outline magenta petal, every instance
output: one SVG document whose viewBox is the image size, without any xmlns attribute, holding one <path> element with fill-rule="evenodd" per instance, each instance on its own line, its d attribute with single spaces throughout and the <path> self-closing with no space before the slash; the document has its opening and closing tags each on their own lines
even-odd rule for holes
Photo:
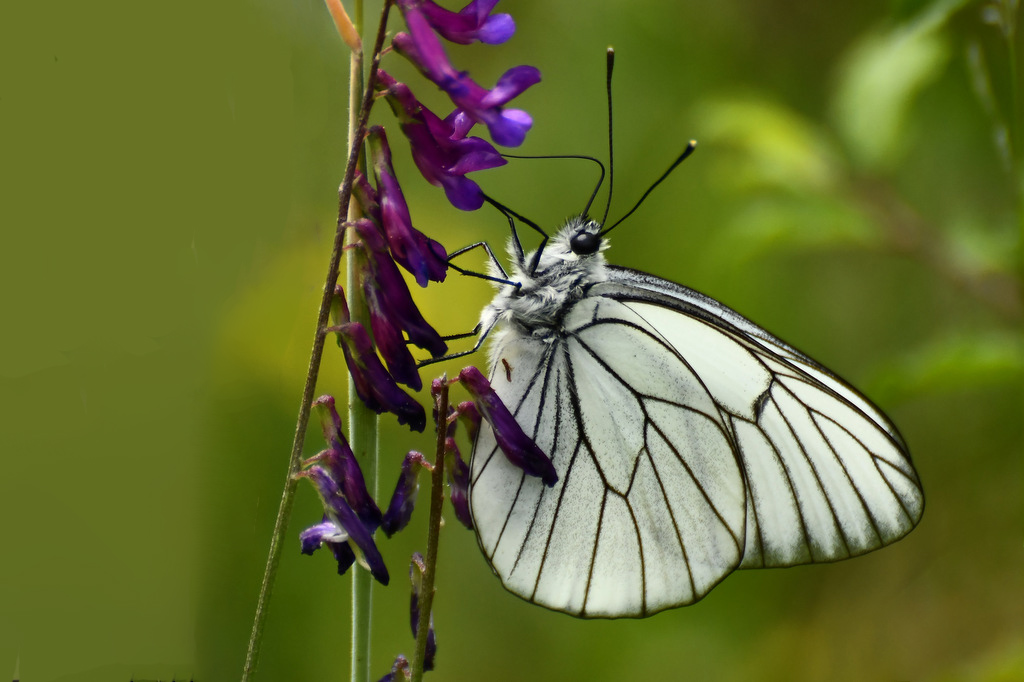
<svg viewBox="0 0 1024 682">
<path fill-rule="evenodd" d="M 369 262 L 369 272 L 364 274 L 364 291 L 372 291 L 374 298 L 380 302 L 378 309 L 380 316 L 386 317 L 391 324 L 407 333 L 410 341 L 419 347 L 429 351 L 434 357 L 440 357 L 447 351 L 447 345 L 438 333 L 427 323 L 413 301 L 409 288 L 391 257 L 384 240 L 374 224 L 367 220 L 356 221 L 355 227 Z"/>
<path fill-rule="evenodd" d="M 481 421 L 481 417 L 475 403 L 471 401 L 466 401 L 459 404 L 456 410 L 467 431 L 470 443 L 475 445 L 478 434 Z"/>
<path fill-rule="evenodd" d="M 409 30 L 407 34 L 403 33 L 396 34 L 392 40 L 395 49 L 411 60 L 435 83 L 456 77 L 458 73 L 451 64 L 440 41 L 420 8 L 410 5 L 417 4 L 405 2 L 400 5 L 407 26 Z"/>
<path fill-rule="evenodd" d="M 495 117 L 491 117 L 485 122 L 493 140 L 502 146 L 515 147 L 521 145 L 525 138 L 526 134 L 532 126 L 532 119 L 526 111 L 513 109 L 504 109 Z"/>
<path fill-rule="evenodd" d="M 405 14 L 411 10 L 421 12 L 429 24 L 439 35 L 452 42 L 460 44 L 468 44 L 478 41 L 490 44 L 498 44 L 506 41 L 514 34 L 515 25 L 510 16 L 506 14 L 488 16 L 497 0 L 474 1 L 457 13 L 446 9 L 429 0 L 400 0 L 399 5 Z"/>
<path fill-rule="evenodd" d="M 425 179 L 433 185 L 443 188 L 450 202 L 462 210 L 476 210 L 484 203 L 483 196 L 478 184 L 465 177 L 466 173 L 502 166 L 508 163 L 491 144 L 478 137 L 465 137 L 476 121 L 457 108 L 444 121 L 417 101 L 405 84 L 399 83 L 383 70 L 378 70 L 378 79 L 389 104 L 400 121 L 402 131 L 409 140 L 414 162 Z M 440 268 L 440 264 L 426 256 L 424 260 L 428 269 L 434 263 Z M 437 249 L 441 245 L 428 241 L 429 248 Z M 490 113 L 496 117 L 499 108 Z"/>
<path fill-rule="evenodd" d="M 450 125 L 452 132 L 451 139 L 456 140 L 460 140 L 466 137 L 466 136 L 476 123 L 467 113 L 460 109 L 456 108 L 444 121 Z"/>
<path fill-rule="evenodd" d="M 550 487 L 558 480 L 558 476 L 549 458 L 522 429 L 508 409 L 494 391 L 487 380 L 477 368 L 470 366 L 461 371 L 458 378 L 475 401 L 483 419 L 489 423 L 494 433 L 498 445 L 510 462 L 529 475 L 540 477 L 544 483 Z"/>
<path fill-rule="evenodd" d="M 382 558 L 373 541 L 372 534 L 359 519 L 354 511 L 341 494 L 325 470 L 315 465 L 306 471 L 323 499 L 329 515 L 348 534 L 357 558 L 361 560 L 381 584 L 387 585 L 390 580 Z"/>
<path fill-rule="evenodd" d="M 414 508 L 419 486 L 418 481 L 418 476 L 421 470 L 431 468 L 420 452 L 410 451 L 403 460 L 399 477 L 387 510 L 383 516 L 381 529 L 389 538 L 401 530 L 409 523 Z"/>
<path fill-rule="evenodd" d="M 380 355 L 385 360 L 389 372 L 394 379 L 416 391 L 422 389 L 422 382 L 415 359 L 410 351 L 400 327 L 397 326 L 396 320 L 386 312 L 388 307 L 382 291 L 374 285 L 373 281 L 368 278 L 364 282 L 364 296 L 369 310 L 371 327 Z"/>
<path fill-rule="evenodd" d="M 517 66 L 504 74 L 493 91 L 489 91 L 472 80 L 467 73 L 458 71 L 453 67 L 420 11 L 410 7 L 405 13 L 409 34 L 400 33 L 395 36 L 392 43 L 395 50 L 413 62 L 427 78 L 448 94 L 454 104 L 472 120 L 486 125 L 495 142 L 505 146 L 517 146 L 521 144 L 531 122 L 523 125 L 529 118 L 524 112 L 512 117 L 504 117 L 501 106 L 540 80 L 540 72 L 532 66 Z"/>
<path fill-rule="evenodd" d="M 334 328 L 342 338 L 346 362 L 358 396 L 371 409 L 378 413 L 389 411 L 396 415 L 400 424 L 408 424 L 412 430 L 421 432 L 425 429 L 426 417 L 423 407 L 400 389 L 378 358 L 366 330 L 358 323 L 345 323 Z"/>
<path fill-rule="evenodd" d="M 300 533 L 301 553 L 308 555 L 312 555 L 315 551 L 321 547 L 324 542 L 346 542 L 348 539 L 348 534 L 342 529 L 331 521 L 325 520 L 324 522 L 310 527 Z"/>
<path fill-rule="evenodd" d="M 375 530 L 381 522 L 381 512 L 367 490 L 362 472 L 357 460 L 341 430 L 341 419 L 336 410 L 334 398 L 328 394 L 317 399 L 313 404 L 321 423 L 328 449 L 306 462 L 317 461 L 325 465 L 333 480 L 337 482 L 344 496 L 363 522 Z"/>
<path fill-rule="evenodd" d="M 464 175 L 465 173 L 497 167 L 507 163 L 493 147 L 479 138 L 468 138 L 466 142 L 478 141 L 484 143 L 477 149 L 472 149 L 475 145 L 467 145 L 462 155 L 448 171 L 454 175 Z"/>
<path fill-rule="evenodd" d="M 446 456 L 446 471 L 450 494 L 450 500 L 457 519 L 468 529 L 473 530 L 473 524 L 469 504 L 469 469 L 462 457 L 454 438 L 448 437 L 445 444 Z"/>
<path fill-rule="evenodd" d="M 322 500 L 329 519 L 347 534 L 358 559 L 368 568 L 376 579 L 384 585 L 388 585 L 389 577 L 383 560 L 372 539 L 372 531 L 367 528 L 345 499 L 337 483 L 323 467 L 315 465 L 300 474 L 312 482 Z M 308 537 L 305 544 L 309 543 Z"/>
<path fill-rule="evenodd" d="M 337 563 L 337 573 L 343 576 L 357 559 L 348 542 L 350 536 L 325 514 L 323 522 L 306 529 L 300 535 L 301 553 L 311 555 L 325 544 L 331 549 Z"/>
<path fill-rule="evenodd" d="M 527 89 L 541 80 L 541 74 L 537 68 L 526 65 L 520 65 L 508 70 L 498 80 L 495 87 L 481 99 L 480 104 L 485 107 L 501 106 L 517 96 Z"/>
<path fill-rule="evenodd" d="M 397 262 L 414 275 L 420 286 L 426 286 L 428 280 L 440 282 L 444 280 L 448 266 L 446 253 L 439 243 L 429 239 L 413 227 L 408 207 L 392 166 L 391 154 L 384 128 L 375 125 L 370 131 L 369 138 L 374 159 L 374 166 L 380 197 L 380 219 L 392 255 Z"/>
<path fill-rule="evenodd" d="M 510 39 L 515 32 L 516 28 L 515 22 L 509 14 L 498 14 L 490 17 L 480 28 L 476 35 L 479 40 L 486 44 L 500 44 L 505 42 Z"/>
</svg>

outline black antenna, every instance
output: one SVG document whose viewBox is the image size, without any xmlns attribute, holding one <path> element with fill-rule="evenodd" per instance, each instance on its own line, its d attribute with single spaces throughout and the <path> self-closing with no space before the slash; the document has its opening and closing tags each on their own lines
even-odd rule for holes
<svg viewBox="0 0 1024 682">
<path fill-rule="evenodd" d="M 612 107 L 612 76 L 614 64 L 614 48 L 608 46 L 607 51 L 606 88 L 607 92 L 608 120 L 609 167 L 609 185 L 608 196 L 605 211 L 600 223 L 603 227 L 607 219 L 612 197 L 614 168 L 613 155 L 613 130 Z M 590 202 L 587 203 L 587 210 L 590 206 Z M 584 209 L 584 216 L 588 212 Z"/>
<path fill-rule="evenodd" d="M 517 255 L 517 259 L 520 264 L 525 266 L 525 255 L 517 234 L 515 228 L 513 218 L 517 219 L 529 226 L 542 236 L 542 240 L 535 252 L 528 270 L 531 274 L 535 273 L 537 268 L 542 251 L 549 240 L 548 234 L 534 222 L 500 203 L 483 193 L 485 200 L 500 211 L 508 218 L 515 244 Z"/>
<path fill-rule="evenodd" d="M 633 213 L 662 181 L 684 160 L 695 150 L 697 143 L 695 140 L 691 140 L 686 148 L 669 167 L 647 190 L 629 211 L 612 225 L 600 232 L 600 236 L 604 236 Z"/>
<path fill-rule="evenodd" d="M 541 235 L 546 242 L 548 235 L 539 225 L 506 206 L 484 193 L 481 193 L 484 199 L 507 217 L 517 219 L 530 227 Z M 513 235 L 518 243 L 518 239 L 513 224 Z M 519 249 L 521 254 L 522 248 L 520 244 Z"/>
<path fill-rule="evenodd" d="M 603 182 L 605 175 L 605 168 L 603 163 L 597 158 L 585 155 L 548 155 L 528 156 L 508 154 L 504 154 L 500 155 L 505 158 L 528 159 L 578 159 L 591 161 L 598 165 L 600 171 L 600 175 L 594 190 L 583 212 L 584 216 L 587 213 Z"/>
</svg>

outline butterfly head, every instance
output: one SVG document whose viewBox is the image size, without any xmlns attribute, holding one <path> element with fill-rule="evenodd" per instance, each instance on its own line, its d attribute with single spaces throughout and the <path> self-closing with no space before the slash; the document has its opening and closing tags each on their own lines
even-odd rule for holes
<svg viewBox="0 0 1024 682">
<path fill-rule="evenodd" d="M 608 280 L 607 263 L 602 252 L 608 247 L 607 240 L 602 236 L 600 223 L 581 215 L 570 218 L 550 239 L 546 239 L 538 249 L 513 260 L 512 278 L 517 284 L 504 286 L 485 310 L 481 320 L 485 327 L 497 320 L 511 322 L 519 331 L 533 337 L 550 335 L 556 331 L 566 310 L 583 297 L 590 286 Z M 514 244 L 510 252 L 515 256 Z"/>
<path fill-rule="evenodd" d="M 608 247 L 608 241 L 601 236 L 601 224 L 584 216 L 574 216 L 567 221 L 542 249 L 538 262 L 537 272 L 542 272 L 552 268 L 583 267 L 592 264 L 604 264 L 604 256 L 600 253 Z"/>
<path fill-rule="evenodd" d="M 569 238 L 569 246 L 572 252 L 578 256 L 590 256 L 608 247 L 600 232 L 600 225 L 594 221 L 579 219 L 579 225 L 571 223 L 566 227 L 571 227 Z"/>
</svg>

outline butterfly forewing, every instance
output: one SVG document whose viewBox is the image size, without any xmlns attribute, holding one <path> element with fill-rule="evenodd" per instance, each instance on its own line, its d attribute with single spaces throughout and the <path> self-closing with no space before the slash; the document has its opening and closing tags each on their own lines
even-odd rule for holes
<svg viewBox="0 0 1024 682">
<path fill-rule="evenodd" d="M 750 322 L 716 302 L 677 285 L 627 270 L 612 269 L 612 283 L 603 291 L 600 285 L 591 294 L 613 296 L 646 318 L 695 369 L 725 414 L 741 459 L 748 488 L 747 535 L 742 567 L 779 566 L 837 560 L 871 551 L 900 538 L 915 526 L 923 511 L 923 494 L 903 441 L 888 419 L 869 401 L 819 365 L 761 329 L 753 333 Z"/>
</svg>

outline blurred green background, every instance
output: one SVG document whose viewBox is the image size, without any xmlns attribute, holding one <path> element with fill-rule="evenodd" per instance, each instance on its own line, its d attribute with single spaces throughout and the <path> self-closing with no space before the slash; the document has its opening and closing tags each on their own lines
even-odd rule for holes
<svg viewBox="0 0 1024 682">
<path fill-rule="evenodd" d="M 1024 528 L 1020 263 L 1021 205 L 1004 131 L 1013 139 L 1014 54 L 997 22 L 1001 5 L 968 2 L 589 2 L 505 0 L 520 29 L 505 47 L 452 47 L 451 58 L 487 86 L 513 64 L 536 64 L 545 80 L 516 101 L 536 118 L 522 154 L 605 153 L 604 47 L 617 47 L 615 216 L 625 211 L 692 137 L 702 146 L 615 235 L 609 259 L 696 287 L 744 313 L 862 387 L 900 425 L 927 491 L 927 509 L 919 529 L 891 548 L 842 564 L 735 573 L 699 604 L 641 621 L 585 622 L 529 605 L 504 592 L 467 533 L 451 518 L 443 533 L 435 615 L 440 647 L 436 680 L 1024 680 Z M 0 11 L 0 200 L 3 351 L 0 355 L 0 549 L 0 672 L 31 682 L 191 678 L 203 682 L 238 679 L 285 470 L 343 173 L 347 57 L 320 0 L 147 3 L 103 0 L 97 3 L 7 3 Z M 311 487 L 300 487 L 263 648 L 259 680 L 346 679 L 349 585 L 327 556 L 299 556 L 297 534 L 320 516 Z M 567 161 L 516 161 L 477 178 L 492 195 L 546 226 L 580 210 L 595 181 L 589 164 Z M 411 551 L 425 548 L 423 508 L 407 531 L 381 545 L 394 585 L 375 592 L 373 669 L 383 676 L 397 652 L 411 653 L 404 571 Z M 460 213 L 420 179 L 394 134 L 395 160 L 418 226 L 452 249 L 482 239 L 503 244 L 507 226 L 495 212 Z M 485 283 L 454 276 L 422 293 L 422 309 L 443 333 L 469 330 L 491 294 Z M 381 488 L 388 493 L 405 450 L 430 448 L 430 441 L 383 419 Z M 441 112 L 445 101 L 391 55 L 384 64 Z M 345 395 L 343 363 L 330 352 L 318 391 Z M 322 447 L 314 426 L 306 452 Z"/>
</svg>

